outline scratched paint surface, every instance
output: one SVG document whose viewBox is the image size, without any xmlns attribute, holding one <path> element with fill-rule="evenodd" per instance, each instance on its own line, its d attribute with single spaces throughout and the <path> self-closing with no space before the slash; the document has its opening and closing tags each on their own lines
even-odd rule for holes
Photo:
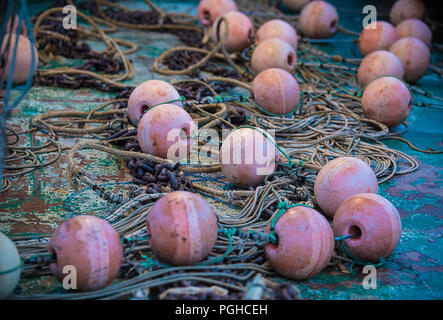
<svg viewBox="0 0 443 320">
<path fill-rule="evenodd" d="M 403 233 L 395 256 L 378 270 L 378 289 L 365 290 L 361 284 L 364 276 L 358 267 L 356 276 L 326 270 L 308 281 L 296 282 L 302 298 L 311 299 L 443 299 L 442 218 L 442 187 L 443 163 L 441 155 L 429 155 L 413 151 L 401 141 L 386 141 L 388 146 L 401 150 L 415 157 L 420 162 L 420 169 L 412 174 L 397 177 L 381 185 L 379 193 L 392 201 L 399 211 L 402 219 Z M 69 186 L 66 176 L 66 152 L 55 164 L 13 180 L 13 186 L 8 192 L 0 195 L 0 231 L 7 233 L 18 233 L 27 232 L 51 234 L 63 220 L 75 214 L 86 214 L 105 215 L 108 209 L 104 201 L 87 189 L 75 195 Z M 34 87 L 9 119 L 8 124 L 19 130 L 29 129 L 30 120 L 38 114 L 54 110 L 91 110 L 115 95 L 86 89 L 73 90 L 45 87 Z M 161 76 L 152 74 L 150 70 L 154 58 L 166 49 L 181 44 L 175 36 L 156 33 L 144 33 L 133 30 L 121 30 L 112 36 L 134 41 L 138 44 L 139 50 L 129 56 L 135 67 L 135 77 L 127 83 L 136 84 L 152 78 L 165 79 Z M 441 111 L 414 107 L 408 119 L 409 131 L 402 135 L 420 148 L 443 149 L 443 119 Z M 88 150 L 80 152 L 75 160 L 82 160 L 83 170 L 87 171 L 90 177 L 116 191 L 124 191 L 125 186 L 114 186 L 116 182 L 130 181 L 131 177 L 122 164 L 102 153 Z M 344 26 L 357 31 L 361 28 L 362 14 L 355 13 L 365 5 L 357 1 L 339 0 L 331 2 L 339 8 L 340 23 Z M 38 293 L 58 292 L 62 290 L 52 276 L 21 280 L 16 292 Z M 172 1 L 158 1 L 165 10 L 195 13 L 196 1 Z M 336 52 L 348 57 L 358 57 L 356 44 L 321 45 L 327 52 Z M 435 76 L 429 75 L 420 80 L 418 86 L 442 96 L 441 84 Z M 38 145 L 45 142 L 45 135 L 41 133 L 28 133 L 22 137 L 23 145 Z M 50 6 L 51 1 L 39 1 L 37 5 L 32 3 L 30 11 L 34 14 Z M 222 179 L 220 173 L 210 176 L 196 176 L 194 180 L 202 180 L 209 184 Z M 207 198 L 217 211 L 233 209 L 226 203 Z M 135 8 L 147 9 L 142 1 L 131 0 L 121 3 Z M 64 136 L 60 140 L 63 146 L 70 146 L 82 140 Z M 63 204 L 71 204 L 75 212 L 66 211 Z M 433 53 L 433 61 L 442 60 Z M 72 62 L 61 60 L 58 64 L 67 64 Z M 336 34 L 337 39 L 345 36 Z"/>
</svg>

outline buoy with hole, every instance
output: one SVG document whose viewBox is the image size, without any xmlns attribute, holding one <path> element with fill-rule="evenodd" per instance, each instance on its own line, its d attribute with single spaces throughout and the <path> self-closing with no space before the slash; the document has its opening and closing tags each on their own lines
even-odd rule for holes
<svg viewBox="0 0 443 320">
<path fill-rule="evenodd" d="M 270 68 L 259 73 L 254 79 L 251 86 L 251 94 L 257 104 L 262 108 L 271 114 L 282 115 L 288 114 L 294 111 L 300 103 L 300 91 L 298 83 L 294 76 L 288 72 L 284 70 L 276 68 Z"/>
<path fill-rule="evenodd" d="M 326 267 L 332 256 L 334 245 L 334 237 L 333 232 L 328 222 L 324 216 L 314 209 L 303 206 L 295 206 L 287 210 L 277 221 L 274 228 L 278 239 L 278 244 L 269 243 L 265 245 L 265 254 L 272 267 L 280 274 L 288 278 L 300 280 L 307 279 L 319 273 Z M 270 232 L 270 224 L 268 224 L 267 231 Z"/>
<path fill-rule="evenodd" d="M 143 152 L 157 156 L 166 159 L 178 161 L 187 157 L 190 151 L 191 145 L 191 135 L 196 127 L 190 115 L 184 109 L 172 104 L 163 104 L 150 109 L 143 116 L 139 124 L 137 132 L 137 136 L 140 147 Z"/>
<path fill-rule="evenodd" d="M 358 81 L 361 87 L 363 87 L 372 80 L 380 76 L 385 75 L 393 75 L 402 78 L 405 72 L 403 65 L 399 58 L 390 51 L 382 50 L 379 50 L 372 52 L 363 58 L 358 69 L 357 75 Z"/>
<path fill-rule="evenodd" d="M 390 51 L 398 57 L 404 66 L 405 72 L 403 79 L 408 82 L 412 82 L 417 81 L 422 78 L 425 74 L 428 68 L 430 61 L 431 54 L 429 48 L 420 40 L 416 38 L 410 37 L 402 38 L 397 41 L 390 47 Z"/>
<path fill-rule="evenodd" d="M 432 39 L 432 33 L 429 27 L 425 23 L 420 20 L 416 19 L 409 19 L 403 21 L 395 27 L 400 38 L 404 38 L 411 37 L 419 39 L 429 47 L 430 47 Z"/>
<path fill-rule="evenodd" d="M 301 12 L 299 18 L 299 24 L 303 34 L 310 38 L 316 39 L 321 38 L 327 38 L 333 35 L 337 30 L 339 19 L 338 14 L 334 6 L 325 1 L 313 1 L 304 6 Z"/>
<path fill-rule="evenodd" d="M 393 25 L 385 21 L 378 21 L 368 24 L 361 32 L 359 38 L 359 50 L 363 57 L 370 53 L 379 50 L 389 50 L 390 46 L 397 41 L 399 37 L 395 28 Z"/>
<path fill-rule="evenodd" d="M 16 287 L 18 285 L 22 269 L 21 264 L 21 260 L 15 245 L 7 236 L 0 232 L 0 299 L 4 299 L 10 296 Z"/>
<path fill-rule="evenodd" d="M 279 19 L 275 19 L 269 21 L 265 23 L 257 30 L 255 38 L 255 45 L 257 46 L 262 42 L 269 39 L 277 38 L 291 45 L 294 50 L 298 49 L 297 48 L 298 38 L 297 33 L 291 25 L 285 21 Z"/>
<path fill-rule="evenodd" d="M 68 220 L 61 225 L 56 231 L 50 241 L 48 250 L 56 255 L 56 262 L 50 264 L 50 270 L 61 283 L 68 273 L 75 273 L 76 281 L 71 283 L 74 287 L 70 288 L 82 291 L 88 291 L 97 290 L 106 287 L 117 275 L 121 267 L 123 256 L 123 249 L 119 235 L 111 225 L 110 223 L 103 219 L 93 216 L 80 215 Z M 71 269 L 74 266 L 75 270 Z"/>
<path fill-rule="evenodd" d="M 168 194 L 155 202 L 147 217 L 147 231 L 151 236 L 149 243 L 153 252 L 159 260 L 171 265 L 192 265 L 206 258 L 212 249 L 217 239 L 217 218 L 213 210 L 207 201 L 203 199 L 200 195 L 185 191 L 176 191 Z"/>
<path fill-rule="evenodd" d="M 320 207 L 323 213 L 331 217 L 333 217 L 341 202 L 352 195 L 365 192 L 370 193 L 378 193 L 378 184 L 376 175 L 369 165 L 365 162 L 355 157 L 340 157 L 330 161 L 323 166 L 316 177 L 314 185 L 314 192 L 317 203 Z"/>
<path fill-rule="evenodd" d="M 17 49 L 15 57 L 14 69 L 12 65 L 17 37 L 17 34 L 5 34 L 0 52 L 0 56 L 5 60 L 0 61 L 0 73 L 4 73 L 5 79 L 8 79 L 13 68 L 12 83 L 16 84 L 25 82 L 34 75 L 36 69 L 38 64 L 38 52 L 36 48 L 29 40 L 26 36 L 20 35 L 18 37 Z M 32 67 L 32 57 L 34 51 L 34 64 Z M 9 40 L 9 46 L 7 45 Z"/>
<path fill-rule="evenodd" d="M 215 20 L 221 16 L 225 15 L 232 11 L 237 11 L 237 6 L 234 0 L 201 0 L 197 8 L 197 16 L 199 21 L 204 27 L 208 27 L 212 26 Z"/>
<path fill-rule="evenodd" d="M 402 226 L 400 217 L 397 210 L 392 203 L 380 195 L 369 193 L 360 193 L 352 196 L 345 200 L 338 208 L 333 220 L 333 229 L 335 236 L 339 237 L 349 235 L 354 235 L 354 236 L 343 240 L 347 250 L 354 256 L 365 261 L 377 261 L 381 258 L 385 258 L 392 254 L 396 247 L 400 239 Z"/>
<path fill-rule="evenodd" d="M 362 100 L 362 106 L 365 116 L 370 119 L 375 120 L 384 124 L 390 128 L 397 126 L 406 120 L 410 112 L 412 99 L 408 88 L 402 81 L 394 77 L 386 76 L 371 81 L 363 91 Z"/>
<path fill-rule="evenodd" d="M 410 19 L 417 19 L 422 20 L 425 18 L 427 10 L 424 4 L 419 0 L 399 0 L 394 3 L 391 9 L 389 14 L 391 22 L 396 25 L 405 20 Z"/>
<path fill-rule="evenodd" d="M 158 80 L 148 80 L 137 86 L 132 92 L 128 101 L 128 116 L 131 122 L 136 125 L 138 124 L 141 118 L 148 109 L 163 103 L 167 103 L 182 107 L 181 97 L 176 89 L 170 84 L 164 81 Z"/>
<path fill-rule="evenodd" d="M 275 145 L 271 140 L 258 130 L 251 128 L 239 128 L 230 133 L 223 141 L 219 154 L 219 159 L 222 172 L 228 181 L 242 187 L 254 187 L 262 183 L 267 175 L 272 174 L 275 170 L 277 165 L 275 161 L 278 159 L 278 151 Z"/>
<path fill-rule="evenodd" d="M 293 73 L 295 70 L 297 60 L 295 50 L 289 44 L 282 40 L 277 38 L 272 38 L 262 42 L 254 49 L 251 60 L 251 67 L 254 73 L 257 74 L 267 69 L 272 68 L 279 68 Z"/>
<path fill-rule="evenodd" d="M 244 14 L 240 12 L 236 11 L 232 11 L 222 16 L 226 18 L 229 24 L 230 31 L 227 39 L 224 44 L 225 48 L 228 53 L 239 52 L 243 51 L 246 48 L 254 41 L 255 34 L 254 27 L 250 19 Z M 219 17 L 214 23 L 212 27 L 212 39 L 214 43 L 218 43 L 220 39 L 223 39 L 226 31 L 226 25 L 223 21 L 219 24 L 219 20 L 223 17 Z M 220 28 L 217 28 L 218 24 Z"/>
</svg>

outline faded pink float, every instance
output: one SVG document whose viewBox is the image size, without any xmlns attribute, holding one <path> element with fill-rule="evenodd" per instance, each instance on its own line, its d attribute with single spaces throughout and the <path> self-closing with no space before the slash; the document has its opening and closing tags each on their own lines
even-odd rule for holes
<svg viewBox="0 0 443 320">
<path fill-rule="evenodd" d="M 306 5 L 300 13 L 299 22 L 300 27 L 303 33 L 310 38 L 327 38 L 333 35 L 337 30 L 339 19 L 338 14 L 334 6 L 324 1 L 312 1 Z"/>
<path fill-rule="evenodd" d="M 384 124 L 391 128 L 400 124 L 408 117 L 411 107 L 411 96 L 408 88 L 401 80 L 389 76 L 379 78 L 371 82 L 365 89 L 362 96 L 362 106 L 365 116 L 370 119 L 375 120 Z"/>
<path fill-rule="evenodd" d="M 259 106 L 271 114 L 284 115 L 294 111 L 298 105 L 300 100 L 300 92 L 298 83 L 294 76 L 285 70 L 274 68 L 270 68 L 259 73 L 254 79 L 251 86 L 252 97 Z"/>
<path fill-rule="evenodd" d="M 317 203 L 321 208 L 323 213 L 331 217 L 333 217 L 337 209 L 343 200 L 357 193 L 378 193 L 378 184 L 376 176 L 374 172 L 368 164 L 358 158 L 352 157 L 341 157 L 330 161 L 324 165 L 317 175 L 314 186 L 314 192 Z"/>
<path fill-rule="evenodd" d="M 394 26 L 389 23 L 385 21 L 378 21 L 370 24 L 365 27 L 362 31 L 359 38 L 359 47 L 360 53 L 364 56 L 374 51 L 379 50 L 388 50 L 393 43 L 399 39 L 397 32 Z"/>
<path fill-rule="evenodd" d="M 195 130 L 195 125 L 190 115 L 184 109 L 172 104 L 164 104 L 150 109 L 145 113 L 140 122 L 138 128 L 138 142 L 143 152 L 157 156 L 166 159 L 177 161 L 186 158 L 190 150 L 190 134 Z M 170 147 L 172 151 L 167 155 Z"/>
<path fill-rule="evenodd" d="M 256 46 L 262 42 L 269 39 L 276 38 L 288 43 L 292 46 L 294 50 L 296 50 L 298 41 L 298 37 L 296 32 L 294 28 L 290 24 L 285 21 L 279 19 L 275 19 L 267 22 L 262 25 L 257 31 L 255 38 L 255 44 Z"/>
<path fill-rule="evenodd" d="M 386 258 L 394 251 L 399 241 L 402 230 L 401 220 L 397 210 L 391 202 L 379 195 L 370 193 L 361 193 L 353 196 L 345 200 L 339 207 L 333 220 L 333 228 L 335 236 L 356 235 L 354 237 L 343 240 L 350 253 L 361 260 L 370 261 L 376 261 L 380 258 Z"/>
<path fill-rule="evenodd" d="M 278 244 L 274 244 L 270 243 L 265 245 L 265 254 L 272 267 L 280 274 L 288 278 L 300 280 L 307 279 L 319 273 L 326 267 L 332 256 L 334 245 L 334 238 L 332 230 L 327 220 L 320 213 L 313 209 L 302 206 L 297 206 L 288 209 L 278 220 L 275 225 L 275 231 L 278 237 Z M 268 224 L 267 230 L 269 233 L 270 227 Z"/>
<path fill-rule="evenodd" d="M 76 268 L 77 276 L 77 289 L 81 291 L 88 291 L 101 289 L 109 284 L 117 275 L 120 269 L 123 257 L 123 249 L 119 235 L 114 229 L 108 221 L 93 216 L 77 216 L 63 223 L 56 231 L 50 241 L 49 246 L 49 251 L 56 254 L 57 263 L 50 263 L 50 269 L 60 282 L 68 275 L 63 270 L 65 266 L 71 265 Z"/>
<path fill-rule="evenodd" d="M 290 72 L 294 72 L 295 70 L 297 58 L 293 47 L 280 39 L 272 38 L 262 42 L 254 49 L 251 60 L 251 67 L 254 73 L 257 74 L 267 69 L 272 68 L 279 68 Z"/>
<path fill-rule="evenodd" d="M 201 0 L 197 8 L 197 13 L 198 19 L 203 26 L 208 27 L 212 25 L 216 19 L 232 11 L 237 11 L 237 7 L 235 1 L 231 0 Z"/>
<path fill-rule="evenodd" d="M 311 1 L 313 0 L 282 0 L 283 4 L 290 10 L 297 11 L 299 11 Z"/>
<path fill-rule="evenodd" d="M 153 252 L 160 260 L 172 265 L 192 265 L 202 260 L 209 255 L 216 241 L 217 235 L 217 217 L 209 204 L 199 195 L 184 191 L 174 191 L 157 200 L 147 216 L 147 232 L 151 234 L 150 245 Z"/>
<path fill-rule="evenodd" d="M 6 25 L 6 32 L 4 33 L 9 33 L 16 34 L 17 32 L 18 27 L 20 19 L 20 18 L 16 13 L 14 16 L 10 16 Z M 21 24 L 20 33 L 22 35 L 27 36 L 28 34 L 26 25 L 24 21 L 22 20 Z"/>
<path fill-rule="evenodd" d="M 278 159 L 278 152 L 274 144 L 261 133 L 257 130 L 250 128 L 240 128 L 230 133 L 223 142 L 220 150 L 219 157 L 222 172 L 227 180 L 242 187 L 256 186 L 262 183 L 267 175 L 271 174 L 275 171 L 276 165 L 275 160 Z"/>
<path fill-rule="evenodd" d="M 164 81 L 158 80 L 149 80 L 142 83 L 135 88 L 131 94 L 128 101 L 128 116 L 132 123 L 136 125 L 138 124 L 145 111 L 151 107 L 156 106 L 162 103 L 168 103 L 173 104 L 179 107 L 182 107 L 182 102 L 174 100 L 180 100 L 180 96 L 177 90 L 170 84 Z"/>
<path fill-rule="evenodd" d="M 429 27 L 425 23 L 420 20 L 416 19 L 409 19 L 403 21 L 395 27 L 400 38 L 412 37 L 420 40 L 424 43 L 429 47 L 431 44 L 432 37 L 432 33 Z"/>
<path fill-rule="evenodd" d="M 416 38 L 409 37 L 400 39 L 391 46 L 390 51 L 398 57 L 402 63 L 405 69 L 404 80 L 408 82 L 413 82 L 419 80 L 426 72 L 430 62 L 430 56 L 431 56 L 429 48 L 420 40 Z"/>
<path fill-rule="evenodd" d="M 244 14 L 236 11 L 232 11 L 224 15 L 227 20 L 229 24 L 230 32 L 228 37 L 224 45 L 227 52 L 231 53 L 236 52 L 241 52 L 251 44 L 252 44 L 255 36 L 254 31 L 254 27 L 250 19 Z M 217 36 L 217 29 L 218 21 L 223 17 L 219 17 L 214 23 L 212 29 L 212 38 L 213 42 L 218 43 L 219 39 L 222 39 L 226 31 L 226 24 L 222 22 L 220 24 L 219 33 Z"/>
<path fill-rule="evenodd" d="M 36 48 L 29 40 L 26 36 L 19 35 L 12 79 L 13 84 L 26 82 L 28 78 L 33 76 L 38 64 L 38 52 Z M 8 52 L 3 56 L 6 56 L 6 62 L 4 67 L 0 69 L 0 73 L 2 73 L 4 68 L 5 79 L 9 79 L 11 70 L 17 36 L 16 34 L 5 34 L 0 53 L 6 52 L 8 38 L 10 42 Z M 34 51 L 34 68 L 32 68 L 32 51 Z"/>
<path fill-rule="evenodd" d="M 426 15 L 426 7 L 421 1 L 417 0 L 399 0 L 395 2 L 390 11 L 390 19 L 393 24 L 396 25 L 405 20 L 410 19 L 418 19 L 423 20 Z"/>
<path fill-rule="evenodd" d="M 358 69 L 357 75 L 359 84 L 363 87 L 372 80 L 379 76 L 386 75 L 393 75 L 402 78 L 405 72 L 403 65 L 399 58 L 389 51 L 383 50 L 379 50 L 373 52 L 369 54 L 363 58 Z"/>
</svg>

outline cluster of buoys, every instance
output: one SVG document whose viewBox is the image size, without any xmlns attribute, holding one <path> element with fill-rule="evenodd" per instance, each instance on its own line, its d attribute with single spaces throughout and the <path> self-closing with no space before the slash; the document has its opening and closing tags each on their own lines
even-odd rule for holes
<svg viewBox="0 0 443 320">
<path fill-rule="evenodd" d="M 6 32 L 3 39 L 0 50 L 0 54 L 4 57 L 5 61 L 0 62 L 0 74 L 4 72 L 5 79 L 12 79 L 12 83 L 15 84 L 26 82 L 28 78 L 32 77 L 34 74 L 38 64 L 38 52 L 34 44 L 33 45 L 27 36 L 27 29 L 25 24 L 22 20 L 20 30 L 20 34 L 18 34 L 18 29 L 20 22 L 20 17 L 16 14 L 9 18 L 6 24 Z M 32 58 L 34 55 L 34 64 Z M 9 74 L 13 71 L 13 75 Z"/>
<path fill-rule="evenodd" d="M 430 61 L 430 48 L 432 37 L 432 33 L 429 27 L 422 21 L 426 15 L 426 8 L 420 0 L 397 0 L 390 10 L 390 19 L 392 24 L 386 21 L 374 21 L 363 29 L 359 38 L 359 50 L 364 57 L 361 62 L 358 71 L 358 83 L 366 90 L 370 91 L 362 103 L 363 108 L 366 117 L 380 122 L 390 127 L 398 126 L 406 119 L 409 113 L 410 107 L 404 105 L 405 98 L 399 98 L 403 94 L 410 99 L 410 94 L 405 92 L 406 85 L 401 81 L 412 82 L 418 81 L 426 74 Z M 384 76 L 395 76 L 389 80 L 380 78 Z M 387 92 L 397 88 L 398 92 Z M 395 100 L 388 101 L 387 98 Z M 389 87 L 384 86 L 389 83 Z"/>
</svg>

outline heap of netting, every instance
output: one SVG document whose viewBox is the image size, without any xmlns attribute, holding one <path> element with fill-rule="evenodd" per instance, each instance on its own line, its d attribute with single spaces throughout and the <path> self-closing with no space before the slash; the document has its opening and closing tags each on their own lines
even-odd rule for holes
<svg viewBox="0 0 443 320">
<path fill-rule="evenodd" d="M 215 45 L 209 41 L 208 32 L 195 23 L 195 17 L 187 14 L 165 12 L 147 0 L 150 11 L 134 11 L 114 3 L 101 0 L 80 2 L 78 16 L 84 22 L 75 31 L 62 28 L 62 6 L 76 3 L 69 1 L 56 1 L 54 7 L 35 16 L 33 32 L 42 62 L 48 62 L 59 57 L 83 59 L 84 63 L 77 66 L 37 69 L 34 85 L 70 88 L 90 88 L 116 93 L 115 98 L 89 111 L 54 111 L 36 116 L 28 130 L 19 133 L 8 127 L 5 134 L 9 137 L 2 188 L 3 192 L 11 187 L 11 179 L 52 164 L 66 151 L 68 161 L 67 176 L 74 191 L 65 201 L 64 208 L 67 218 L 79 213 L 78 204 L 88 197 L 100 197 L 105 207 L 99 217 L 108 220 L 121 236 L 124 247 L 124 261 L 118 281 L 103 289 L 91 292 L 18 295 L 24 299 L 72 299 L 149 297 L 199 299 L 239 299 L 259 294 L 262 299 L 296 299 L 300 297 L 296 282 L 280 278 L 274 273 L 264 256 L 263 245 L 270 241 L 264 229 L 280 203 L 308 205 L 318 209 L 313 194 L 313 186 L 316 173 L 325 163 L 336 157 L 353 156 L 364 160 L 372 167 L 380 183 L 398 175 L 410 173 L 420 168 L 417 161 L 406 153 L 387 147 L 382 141 L 386 139 L 400 139 L 416 151 L 436 153 L 440 151 L 418 149 L 400 135 L 409 129 L 404 122 L 404 130 L 394 133 L 381 123 L 364 118 L 360 104 L 361 91 L 356 81 L 356 66 L 361 60 L 329 55 L 302 38 L 297 49 L 298 62 L 295 76 L 300 85 L 302 102 L 294 113 L 285 117 L 266 114 L 249 96 L 250 82 L 253 76 L 250 66 L 251 47 L 240 54 L 229 55 L 223 47 L 227 34 Z M 170 49 L 156 58 L 152 71 L 167 77 L 182 96 L 184 107 L 192 116 L 200 129 L 210 128 L 219 131 L 244 125 L 275 131 L 275 142 L 286 156 L 280 158 L 277 171 L 266 177 L 265 184 L 254 189 L 236 189 L 213 178 L 210 186 L 201 183 L 208 177 L 219 177 L 220 164 L 197 165 L 177 163 L 141 152 L 137 140 L 137 129 L 127 121 L 127 99 L 134 88 L 123 83 L 134 76 L 132 63 L 126 56 L 138 50 L 135 43 L 110 36 L 118 27 L 174 34 L 187 45 Z M 210 256 L 198 265 L 182 267 L 163 266 L 150 251 L 145 225 L 150 208 L 157 199 L 174 190 L 186 190 L 206 194 L 229 209 L 217 211 L 219 226 L 217 242 Z M 51 274 L 48 265 L 54 258 L 47 250 L 50 234 L 19 234 L 11 235 L 24 261 L 23 277 L 37 277 Z M 81 162 L 75 157 L 83 150 L 94 150 L 110 154 L 121 160 L 119 166 L 127 168 L 132 177 L 131 181 L 113 184 L 101 182 L 101 178 L 83 170 Z M 240 8 L 245 8 L 256 27 L 268 20 L 276 18 L 283 19 L 296 26 L 298 17 L 284 15 L 278 8 L 275 1 L 238 1 Z M 349 275 L 356 262 L 337 248 L 327 268 Z M 36 131 L 39 141 L 34 148 L 18 145 L 25 134 Z M 102 52 L 93 51 L 84 40 L 102 41 L 106 46 Z M 411 85 L 414 94 L 438 100 L 442 99 Z M 204 151 L 210 141 L 199 137 L 198 148 Z M 62 145 L 68 139 L 77 139 L 74 147 Z M 354 32 L 339 27 L 340 31 L 355 37 Z"/>
</svg>

